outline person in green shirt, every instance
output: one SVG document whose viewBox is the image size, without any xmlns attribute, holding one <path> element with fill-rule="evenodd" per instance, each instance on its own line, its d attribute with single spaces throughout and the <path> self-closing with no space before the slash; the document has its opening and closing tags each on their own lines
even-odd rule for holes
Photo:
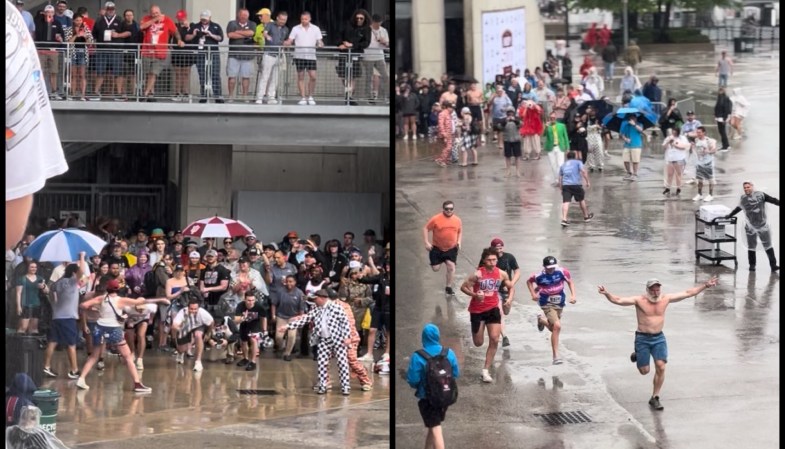
<svg viewBox="0 0 785 449">
<path fill-rule="evenodd" d="M 38 264 L 34 260 L 28 263 L 26 274 L 19 279 L 16 288 L 16 310 L 19 320 L 17 331 L 21 334 L 29 333 L 32 334 L 38 334 L 38 322 L 41 315 L 41 304 L 40 293 L 48 294 L 49 290 L 44 278 L 37 274 Z"/>
<path fill-rule="evenodd" d="M 559 170 L 565 159 L 565 153 L 570 149 L 570 144 L 566 128 L 564 124 L 557 121 L 555 113 L 551 112 L 549 116 L 549 122 L 544 128 L 542 149 L 548 156 L 554 178 L 553 186 L 558 186 Z"/>
</svg>

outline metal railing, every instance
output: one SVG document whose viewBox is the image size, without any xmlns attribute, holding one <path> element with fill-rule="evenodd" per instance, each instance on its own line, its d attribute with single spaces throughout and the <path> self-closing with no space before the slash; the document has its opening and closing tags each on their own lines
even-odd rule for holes
<svg viewBox="0 0 785 449">
<path fill-rule="evenodd" d="M 310 100 L 344 104 L 389 104 L 389 49 L 373 55 L 330 47 L 314 48 L 292 47 L 267 47 L 263 50 L 252 46 L 206 46 L 202 49 L 192 46 L 136 44 L 81 44 L 67 43 L 55 48 L 46 43 L 37 43 L 43 74 L 51 91 L 51 100 L 92 101 L 110 100 L 123 101 L 225 102 L 230 101 L 260 104 L 305 104 Z"/>
</svg>

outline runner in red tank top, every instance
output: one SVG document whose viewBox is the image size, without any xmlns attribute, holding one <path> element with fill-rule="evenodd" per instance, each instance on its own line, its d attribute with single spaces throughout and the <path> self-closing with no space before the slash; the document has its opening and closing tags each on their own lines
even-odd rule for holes
<svg viewBox="0 0 785 449">
<path fill-rule="evenodd" d="M 510 307 L 514 297 L 514 286 L 505 272 L 496 267 L 498 259 L 498 251 L 493 247 L 482 250 L 482 266 L 462 284 L 461 291 L 472 298 L 469 307 L 473 341 L 476 347 L 482 346 L 484 342 L 484 331 L 487 326 L 489 342 L 484 367 L 482 371 L 482 380 L 487 383 L 494 382 L 488 371 L 498 348 L 501 332 L 501 313 L 499 307 L 499 288 L 503 285 L 508 289 L 509 295 L 503 306 Z"/>
</svg>

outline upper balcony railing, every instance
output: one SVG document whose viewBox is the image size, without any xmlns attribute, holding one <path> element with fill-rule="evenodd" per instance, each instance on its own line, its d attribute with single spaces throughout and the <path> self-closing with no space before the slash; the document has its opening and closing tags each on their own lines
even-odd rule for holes
<svg viewBox="0 0 785 449">
<path fill-rule="evenodd" d="M 330 47 L 315 48 L 283 47 L 225 46 L 167 45 L 129 44 L 41 43 L 37 45 L 44 75 L 54 101 L 165 101 L 195 103 L 218 102 L 241 102 L 253 104 L 350 104 L 381 105 L 389 104 L 389 49 L 378 49 L 377 53 L 357 52 Z"/>
</svg>

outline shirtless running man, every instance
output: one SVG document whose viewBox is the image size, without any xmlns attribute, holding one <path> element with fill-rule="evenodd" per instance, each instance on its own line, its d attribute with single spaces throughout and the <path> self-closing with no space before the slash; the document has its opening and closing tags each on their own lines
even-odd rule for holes
<svg viewBox="0 0 785 449">
<path fill-rule="evenodd" d="M 488 372 L 495 356 L 498 346 L 501 333 L 501 312 L 499 306 L 499 290 L 502 285 L 508 289 L 508 296 L 502 307 L 510 308 L 514 296 L 514 286 L 507 274 L 496 266 L 498 259 L 498 252 L 496 248 L 491 247 L 483 250 L 481 260 L 482 266 L 462 284 L 461 291 L 472 298 L 468 308 L 471 318 L 471 326 L 473 342 L 476 347 L 482 346 L 484 342 L 484 332 L 487 327 L 489 340 L 482 376 L 483 382 L 490 383 L 494 380 Z"/>
<path fill-rule="evenodd" d="M 653 383 L 653 393 L 649 403 L 654 410 L 661 410 L 665 408 L 660 404 L 659 393 L 664 381 L 665 369 L 668 354 L 666 338 L 662 330 L 664 326 L 664 314 L 668 305 L 696 295 L 706 289 L 717 285 L 717 277 L 713 277 L 701 285 L 679 293 L 665 294 L 661 293 L 661 282 L 655 278 L 647 281 L 645 294 L 628 297 L 620 297 L 609 293 L 603 285 L 598 286 L 598 292 L 603 295 L 612 303 L 623 306 L 635 305 L 638 324 L 634 342 L 635 350 L 631 356 L 631 360 L 637 363 L 637 368 L 642 375 L 648 374 L 650 370 L 649 361 L 652 356 L 655 362 L 655 373 Z"/>
</svg>

